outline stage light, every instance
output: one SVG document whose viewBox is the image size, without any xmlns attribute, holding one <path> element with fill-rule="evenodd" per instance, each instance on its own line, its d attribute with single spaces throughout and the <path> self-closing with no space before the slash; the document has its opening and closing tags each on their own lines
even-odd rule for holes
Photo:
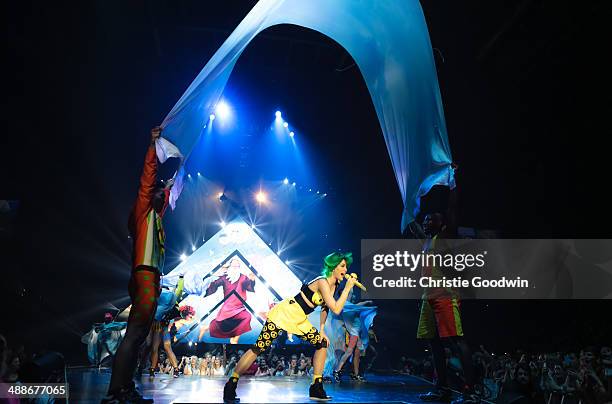
<svg viewBox="0 0 612 404">
<path fill-rule="evenodd" d="M 288 178 L 285 178 L 283 181 L 283 182 L 286 186 L 289 182 Z"/>
<path fill-rule="evenodd" d="M 288 128 L 288 122 L 284 122 L 283 125 L 285 128 Z"/>
<path fill-rule="evenodd" d="M 319 194 L 319 191 L 316 191 L 316 194 Z"/>
<path fill-rule="evenodd" d="M 327 195 L 327 193 L 325 193 L 324 192 L 323 197 L 326 197 Z"/>
<path fill-rule="evenodd" d="M 201 176 L 201 173 L 199 172 L 197 172 L 197 176 Z"/>
<path fill-rule="evenodd" d="M 190 348 L 191 346 L 192 348 L 192 343 L 190 340 L 188 344 Z"/>
<path fill-rule="evenodd" d="M 192 252 L 195 252 L 196 250 L 196 249 L 195 245 L 192 245 Z"/>
<path fill-rule="evenodd" d="M 293 181 L 292 186 L 296 186 L 296 182 L 294 182 Z"/>
<path fill-rule="evenodd" d="M 290 137 L 294 137 L 294 132 L 292 131 L 289 133 Z"/>
<path fill-rule="evenodd" d="M 228 104 L 224 101 L 220 101 L 217 105 L 215 109 L 215 114 L 219 116 L 219 118 L 223 120 L 229 117 L 230 113 L 230 109 Z"/>
<path fill-rule="evenodd" d="M 252 230 L 256 229 L 256 226 L 254 224 L 251 224 L 251 229 L 254 229 Z"/>
<path fill-rule="evenodd" d="M 278 109 L 275 113 L 276 120 L 277 119 L 281 119 L 282 117 L 281 111 L 278 111 Z"/>
<path fill-rule="evenodd" d="M 209 119 L 211 120 L 209 121 L 214 121 L 216 117 L 215 114 L 210 114 Z"/>
<path fill-rule="evenodd" d="M 188 174 L 188 178 L 191 178 L 191 174 Z"/>
<path fill-rule="evenodd" d="M 267 201 L 267 197 L 265 193 L 263 191 L 259 191 L 256 195 L 256 199 L 258 203 L 264 203 Z"/>
<path fill-rule="evenodd" d="M 226 222 L 225 221 L 221 221 L 220 225 L 223 229 L 226 225 Z"/>
<path fill-rule="evenodd" d="M 196 347 L 198 345 L 196 341 L 194 344 Z"/>
<path fill-rule="evenodd" d="M 285 260 L 285 264 L 288 265 L 290 264 L 289 260 Z"/>
<path fill-rule="evenodd" d="M 187 260 L 187 255 L 184 253 L 183 252 L 180 256 L 180 260 L 183 262 Z"/>
</svg>

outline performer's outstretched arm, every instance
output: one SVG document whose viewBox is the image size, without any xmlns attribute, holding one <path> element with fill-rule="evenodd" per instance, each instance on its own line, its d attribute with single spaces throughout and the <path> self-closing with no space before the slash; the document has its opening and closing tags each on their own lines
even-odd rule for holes
<svg viewBox="0 0 612 404">
<path fill-rule="evenodd" d="M 151 141 L 145 157 L 145 161 L 142 174 L 141 175 L 137 199 L 134 208 L 134 213 L 138 216 L 149 209 L 155 186 L 158 164 L 155 147 L 155 141 L 161 135 L 161 130 L 158 126 L 151 130 Z"/>
<path fill-rule="evenodd" d="M 345 287 L 338 300 L 334 299 L 332 295 L 330 287 L 326 279 L 322 279 L 318 280 L 318 290 L 322 297 L 326 305 L 332 312 L 336 314 L 340 314 L 355 283 L 355 278 L 349 277 L 346 282 Z"/>
</svg>

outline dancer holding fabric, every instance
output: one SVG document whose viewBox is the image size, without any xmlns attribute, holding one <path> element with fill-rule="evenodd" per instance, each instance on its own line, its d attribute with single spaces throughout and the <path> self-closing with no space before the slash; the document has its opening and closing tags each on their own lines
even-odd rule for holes
<svg viewBox="0 0 612 404">
<path fill-rule="evenodd" d="M 292 298 L 287 298 L 270 310 L 267 320 L 256 342 L 240 359 L 224 388 L 224 401 L 233 403 L 237 401 L 236 394 L 237 383 L 240 377 L 251 365 L 256 359 L 258 355 L 271 346 L 273 341 L 283 332 L 291 333 L 312 344 L 316 349 L 313 360 L 314 364 L 313 382 L 310 386 L 309 395 L 311 399 L 320 400 L 330 400 L 323 388 L 322 377 L 328 343 L 328 339 L 324 332 L 324 328 L 329 309 L 336 314 L 340 314 L 347 300 L 349 293 L 357 280 L 353 277 L 348 277 L 345 288 L 338 300 L 334 299 L 334 293 L 338 285 L 345 277 L 348 268 L 352 262 L 352 254 L 335 252 L 325 257 L 322 275 L 309 283 L 302 285 L 299 293 Z M 314 311 L 316 306 L 321 306 L 320 327 L 321 333 L 309 322 L 307 315 Z"/>
<path fill-rule="evenodd" d="M 154 400 L 144 399 L 136 389 L 132 379 L 137 363 L 139 348 L 146 338 L 151 328 L 160 292 L 160 274 L 163 267 L 165 237 L 162 221 L 168 203 L 170 187 L 173 183 L 172 179 L 165 184 L 157 181 L 158 163 L 154 144 L 161 134 L 161 128 L 156 127 L 151 130 L 151 140 L 146 154 L 144 167 L 136 200 L 130 215 L 128 225 L 133 244 L 132 270 L 128 288 L 132 303 L 125 336 L 117 351 L 113 366 L 108 394 L 101 402 L 106 403 L 150 403 Z"/>
<path fill-rule="evenodd" d="M 457 291 L 449 288 L 426 288 L 423 293 L 420 315 L 417 333 L 417 339 L 427 339 L 430 344 L 437 377 L 435 390 L 419 396 L 422 401 L 451 401 L 452 395 L 447 383 L 447 369 L 444 345 L 448 346 L 460 358 L 465 380 L 462 396 L 453 403 L 478 403 L 480 399 L 474 390 L 474 375 L 470 350 L 464 339 L 460 311 L 460 301 Z M 422 229 L 415 221 L 410 228 L 416 236 L 424 240 L 423 247 L 423 253 L 433 253 L 438 250 L 447 251 L 447 247 L 443 245 L 445 238 L 449 238 L 449 234 L 443 213 L 433 213 L 425 216 Z M 440 269 L 435 266 L 423 267 L 423 276 L 441 279 L 443 275 Z"/>
</svg>

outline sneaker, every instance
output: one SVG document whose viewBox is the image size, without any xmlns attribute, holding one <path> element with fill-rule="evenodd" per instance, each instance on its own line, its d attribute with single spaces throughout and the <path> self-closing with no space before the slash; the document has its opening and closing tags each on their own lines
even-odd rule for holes
<svg viewBox="0 0 612 404">
<path fill-rule="evenodd" d="M 361 376 L 357 374 L 356 376 L 354 373 L 353 373 L 352 372 L 350 376 L 352 381 L 360 382 L 364 382 L 366 380 Z"/>
<path fill-rule="evenodd" d="M 477 393 L 473 392 L 465 392 L 455 400 L 453 400 L 451 404 L 478 404 L 482 402 L 481 398 Z"/>
<path fill-rule="evenodd" d="M 223 399 L 224 403 L 237 403 L 241 400 L 237 397 L 236 393 L 237 383 L 238 379 L 231 377 L 226 383 L 224 387 L 223 394 Z"/>
<path fill-rule="evenodd" d="M 309 392 L 309 398 L 313 400 L 322 401 L 326 401 L 331 400 L 332 397 L 328 396 L 325 391 L 323 387 L 322 378 L 317 378 L 314 383 L 310 385 Z"/>
<path fill-rule="evenodd" d="M 339 371 L 335 371 L 334 369 L 333 373 L 333 377 L 336 382 L 340 382 L 341 380 L 341 372 Z"/>
<path fill-rule="evenodd" d="M 448 402 L 452 401 L 452 392 L 448 389 L 443 388 L 439 388 L 425 394 L 418 395 L 418 397 L 421 401 L 430 402 Z"/>
</svg>

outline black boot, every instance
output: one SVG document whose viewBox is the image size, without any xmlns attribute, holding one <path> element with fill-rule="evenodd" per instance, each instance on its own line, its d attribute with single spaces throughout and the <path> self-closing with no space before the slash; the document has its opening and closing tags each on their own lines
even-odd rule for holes
<svg viewBox="0 0 612 404">
<path fill-rule="evenodd" d="M 452 399 L 452 392 L 447 388 L 440 387 L 433 391 L 418 396 L 419 399 L 426 402 L 450 402 Z"/>
<path fill-rule="evenodd" d="M 326 401 L 331 400 L 332 397 L 328 396 L 325 391 L 323 387 L 322 378 L 317 378 L 313 384 L 311 384 L 309 391 L 309 398 L 313 400 L 322 401 Z"/>
<path fill-rule="evenodd" d="M 238 379 L 234 377 L 230 377 L 230 378 L 226 383 L 224 387 L 223 396 L 224 403 L 238 403 L 240 400 L 236 394 L 237 383 Z"/>
</svg>

